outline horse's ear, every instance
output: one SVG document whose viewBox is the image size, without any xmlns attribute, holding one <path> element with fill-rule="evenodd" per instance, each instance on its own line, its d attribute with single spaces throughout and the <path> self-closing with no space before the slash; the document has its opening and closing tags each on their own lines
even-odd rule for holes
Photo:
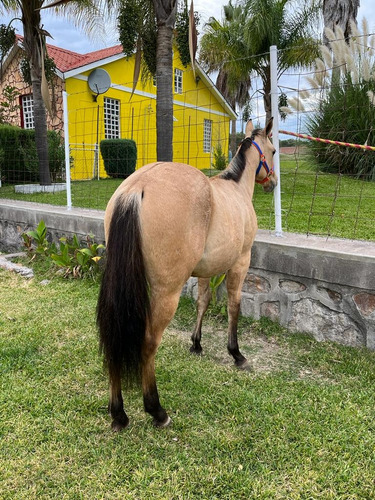
<svg viewBox="0 0 375 500">
<path fill-rule="evenodd" d="M 254 129 L 253 123 L 251 119 L 247 122 L 245 130 L 245 137 L 251 137 L 252 133 L 252 132 Z"/>
<path fill-rule="evenodd" d="M 266 137 L 269 137 L 272 131 L 273 121 L 273 117 L 271 117 L 265 129 L 265 133 Z"/>
</svg>

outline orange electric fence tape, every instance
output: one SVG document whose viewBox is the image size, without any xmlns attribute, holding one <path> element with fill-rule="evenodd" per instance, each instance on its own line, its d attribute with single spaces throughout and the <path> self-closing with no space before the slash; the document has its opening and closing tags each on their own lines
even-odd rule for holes
<svg viewBox="0 0 375 500">
<path fill-rule="evenodd" d="M 284 134 L 290 135 L 314 141 L 319 142 L 341 146 L 351 147 L 354 148 L 375 151 L 375 147 L 373 146 L 362 145 L 351 143 L 336 141 L 325 139 L 313 137 L 309 135 L 285 131 L 283 130 L 279 130 L 279 133 Z"/>
</svg>

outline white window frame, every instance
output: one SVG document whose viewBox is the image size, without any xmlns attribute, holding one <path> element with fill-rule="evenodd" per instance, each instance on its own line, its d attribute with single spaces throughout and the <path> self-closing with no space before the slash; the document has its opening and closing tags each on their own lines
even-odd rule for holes
<svg viewBox="0 0 375 500">
<path fill-rule="evenodd" d="M 177 68 L 175 68 L 174 73 L 174 92 L 178 94 L 182 94 L 183 88 L 183 72 L 181 69 Z"/>
<path fill-rule="evenodd" d="M 24 129 L 33 129 L 35 128 L 34 117 L 34 110 L 33 95 L 31 94 L 27 94 L 29 95 L 25 95 L 21 96 L 21 102 L 23 119 L 22 120 Z"/>
<path fill-rule="evenodd" d="M 212 120 L 206 119 L 204 119 L 203 130 L 203 152 L 209 153 L 211 152 L 212 138 Z"/>
<path fill-rule="evenodd" d="M 104 97 L 104 119 L 105 135 L 105 139 L 116 139 L 120 138 L 120 100 L 111 98 Z"/>
</svg>

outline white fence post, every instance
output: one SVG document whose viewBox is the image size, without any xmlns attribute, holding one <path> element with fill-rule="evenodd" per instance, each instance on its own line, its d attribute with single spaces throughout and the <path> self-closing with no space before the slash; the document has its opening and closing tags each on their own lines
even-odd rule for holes
<svg viewBox="0 0 375 500">
<path fill-rule="evenodd" d="M 273 130 L 272 134 L 273 140 L 273 144 L 276 148 L 276 152 L 274 156 L 274 166 L 275 172 L 278 177 L 278 183 L 275 189 L 274 194 L 275 220 L 275 236 L 283 236 L 282 226 L 281 205 L 280 167 L 279 144 L 279 122 L 278 99 L 277 61 L 277 46 L 270 46 L 270 63 L 271 85 L 271 108 L 273 119 Z"/>
<path fill-rule="evenodd" d="M 64 124 L 64 134 L 65 156 L 66 183 L 67 203 L 67 208 L 69 211 L 72 207 L 71 186 L 70 158 L 69 137 L 68 110 L 68 104 L 67 95 L 66 91 L 63 91 L 63 102 Z"/>
</svg>

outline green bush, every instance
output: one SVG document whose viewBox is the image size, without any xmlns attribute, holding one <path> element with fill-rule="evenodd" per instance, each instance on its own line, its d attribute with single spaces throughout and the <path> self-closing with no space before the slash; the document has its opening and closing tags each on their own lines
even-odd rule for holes
<svg viewBox="0 0 375 500">
<path fill-rule="evenodd" d="M 222 147 L 220 143 L 218 143 L 214 149 L 213 153 L 214 159 L 212 165 L 213 168 L 219 170 L 224 170 L 228 164 L 228 160 L 223 152 Z"/>
<path fill-rule="evenodd" d="M 49 169 L 51 174 L 51 178 L 52 182 L 58 182 L 65 181 L 65 147 L 63 137 L 59 131 L 48 131 L 47 134 L 48 145 L 49 161 Z M 71 156 L 70 159 L 71 169 L 72 167 L 73 159 Z"/>
<path fill-rule="evenodd" d="M 318 109 L 307 121 L 307 129 L 310 135 L 336 141 L 361 144 L 375 145 L 375 132 L 373 128 L 375 121 L 375 108 L 370 105 L 367 91 L 374 90 L 374 82 L 362 82 L 358 84 L 353 84 L 348 73 L 344 82 L 339 85 L 333 85 Z M 353 176 L 367 180 L 375 181 L 375 156 L 373 151 L 343 147 L 310 141 L 309 149 L 318 163 L 320 170 L 333 173 L 340 173 Z"/>
<path fill-rule="evenodd" d="M 95 243 L 93 235 L 87 235 L 85 242 L 81 243 L 76 234 L 71 238 L 62 237 L 58 248 L 55 243 L 50 243 L 47 238 L 47 227 L 42 219 L 36 229 L 22 234 L 27 254 L 32 261 L 37 257 L 49 260 L 62 271 L 64 277 L 80 278 L 85 277 L 95 278 L 100 273 L 100 261 L 105 249 L 104 245 Z"/>
<path fill-rule="evenodd" d="M 23 129 L 9 125 L 0 125 L 0 150 L 2 151 L 0 160 L 1 178 L 4 182 L 12 184 L 22 182 L 39 182 L 39 165 L 35 142 L 35 131 Z M 60 133 L 55 131 L 47 131 L 49 158 L 49 164 L 52 180 L 54 181 L 62 179 L 65 166 L 65 155 L 64 144 Z"/>
<path fill-rule="evenodd" d="M 127 139 L 105 139 L 100 142 L 100 149 L 102 157 L 104 161 L 104 165 L 107 175 L 114 178 L 125 178 L 135 171 L 137 156 L 137 151 L 136 144 L 133 140 Z"/>
</svg>

